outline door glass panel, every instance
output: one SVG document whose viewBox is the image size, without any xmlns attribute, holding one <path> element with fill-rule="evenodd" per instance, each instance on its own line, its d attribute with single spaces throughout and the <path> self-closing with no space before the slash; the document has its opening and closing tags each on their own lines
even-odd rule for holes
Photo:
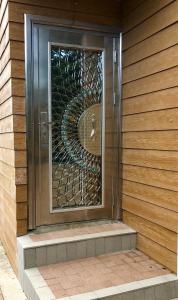
<svg viewBox="0 0 178 300">
<path fill-rule="evenodd" d="M 51 149 L 50 157 L 51 163 L 51 176 L 52 206 L 53 210 L 60 209 L 68 209 L 86 207 L 98 207 L 103 205 L 102 192 L 102 136 L 103 94 L 103 50 L 86 49 L 67 47 L 51 44 L 50 51 L 51 79 L 50 77 L 51 87 L 51 101 L 49 105 L 49 109 L 51 116 L 50 147 Z"/>
</svg>

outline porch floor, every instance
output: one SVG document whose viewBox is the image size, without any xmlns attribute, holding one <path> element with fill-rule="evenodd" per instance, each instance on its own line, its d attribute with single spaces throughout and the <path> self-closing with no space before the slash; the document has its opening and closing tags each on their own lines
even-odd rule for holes
<svg viewBox="0 0 178 300">
<path fill-rule="evenodd" d="M 90 292 L 111 287 L 155 277 L 170 274 L 170 271 L 161 265 L 151 259 L 138 250 L 113 253 L 87 258 L 44 266 L 37 268 L 45 281 L 47 286 L 50 288 L 56 299 Z"/>
<path fill-rule="evenodd" d="M 34 242 L 38 242 L 48 240 L 58 239 L 63 238 L 67 238 L 77 236 L 87 235 L 101 233 L 111 232 L 115 231 L 124 232 L 124 230 L 128 232 L 129 227 L 125 224 L 121 222 L 117 222 L 107 223 L 105 222 L 97 224 L 97 222 L 89 223 L 83 224 L 85 223 L 76 224 L 75 227 L 66 227 L 64 230 L 63 228 L 53 231 L 46 232 L 40 233 L 34 233 L 30 235 L 29 234 L 30 239 Z M 48 227 L 49 229 L 50 231 L 50 227 Z"/>
</svg>

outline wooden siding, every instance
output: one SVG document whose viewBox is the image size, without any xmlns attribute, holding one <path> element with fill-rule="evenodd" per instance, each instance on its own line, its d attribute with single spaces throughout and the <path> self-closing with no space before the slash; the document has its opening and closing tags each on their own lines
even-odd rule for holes
<svg viewBox="0 0 178 300">
<path fill-rule="evenodd" d="M 122 25 L 123 29 L 123 98 L 122 105 L 123 121 L 122 125 L 123 135 L 123 198 L 122 202 L 123 214 L 123 220 L 138 231 L 137 247 L 175 272 L 177 271 L 177 239 L 178 217 L 178 144 L 177 140 L 178 132 L 178 38 L 178 2 L 169 0 L 128 1 L 123 1 Z"/>
<path fill-rule="evenodd" d="M 119 25 L 119 2 L 115 0 L 112 1 L 112 5 L 107 0 L 97 1 L 77 1 L 72 0 L 60 1 L 53 0 L 49 1 L 35 0 L 2 0 L 0 8 L 0 104 L 0 217 L 0 228 L 4 228 L 0 232 L 1 238 L 6 249 L 8 255 L 15 270 L 16 260 L 15 256 L 16 250 L 16 236 L 25 234 L 27 231 L 27 179 L 26 146 L 26 130 L 25 126 L 26 122 L 25 111 L 25 81 L 24 42 L 24 13 L 59 18 L 65 18 L 99 24 Z"/>
</svg>

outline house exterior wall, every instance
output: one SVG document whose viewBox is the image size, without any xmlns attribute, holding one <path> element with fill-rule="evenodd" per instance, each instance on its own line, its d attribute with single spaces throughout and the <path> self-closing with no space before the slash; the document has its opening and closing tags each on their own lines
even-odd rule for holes
<svg viewBox="0 0 178 300">
<path fill-rule="evenodd" d="M 16 236 L 22 235 L 27 233 L 27 210 L 28 206 L 27 197 L 27 174 L 26 151 L 26 127 L 25 104 L 25 77 L 24 46 L 24 15 L 25 13 L 50 17 L 71 19 L 86 22 L 100 24 L 115 25 L 119 25 L 119 2 L 113 1 L 112 7 L 108 1 L 85 1 L 79 0 L 75 1 L 71 0 L 61 1 L 53 0 L 49 1 L 35 0 L 14 0 L 12 1 L 2 0 L 0 10 L 0 20 L 1 24 L 0 33 L 0 56 L 1 62 L 0 71 L 0 126 L 1 130 L 0 139 L 0 226 L 1 238 L 5 247 L 14 269 L 16 265 Z"/>
<path fill-rule="evenodd" d="M 178 112 L 178 15 L 178 1 L 164 0 L 157 0 L 137 1 L 123 1 L 122 19 L 123 39 L 123 99 L 122 103 L 123 111 L 123 193 L 122 201 L 123 221 L 138 231 L 137 247 L 172 270 L 177 272 L 177 236 L 178 214 Z"/>
<path fill-rule="evenodd" d="M 6 0 L 1 2 L 0 13 L 0 86 L 0 237 L 9 256 L 11 262 L 15 268 L 16 239 L 16 235 L 25 233 L 27 228 L 26 223 L 27 213 L 26 172 L 25 131 L 24 100 L 24 90 L 22 87 L 22 78 L 24 75 L 24 67 L 22 63 L 19 59 L 20 44 L 11 40 L 11 25 L 9 21 L 9 6 Z M 16 77 L 20 78 L 17 81 Z"/>
</svg>

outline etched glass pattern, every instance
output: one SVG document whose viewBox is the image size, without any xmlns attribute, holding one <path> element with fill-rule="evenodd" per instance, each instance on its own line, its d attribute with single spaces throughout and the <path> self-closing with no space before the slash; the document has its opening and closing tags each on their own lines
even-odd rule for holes
<svg viewBox="0 0 178 300">
<path fill-rule="evenodd" d="M 88 50 L 77 48 L 69 48 L 56 45 L 51 45 L 51 105 L 52 125 L 51 134 L 52 178 L 52 193 L 53 209 L 68 209 L 84 207 L 98 206 L 102 204 L 102 114 L 103 80 L 103 53 L 99 50 Z"/>
</svg>

